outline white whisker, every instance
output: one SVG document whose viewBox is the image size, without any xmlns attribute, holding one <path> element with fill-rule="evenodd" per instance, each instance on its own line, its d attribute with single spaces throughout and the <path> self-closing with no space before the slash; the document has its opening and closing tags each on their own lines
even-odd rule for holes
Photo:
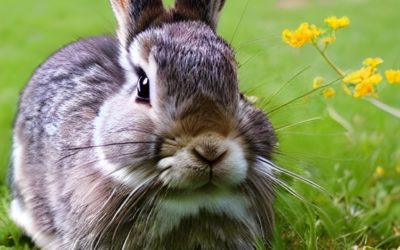
<svg viewBox="0 0 400 250">
<path fill-rule="evenodd" d="M 107 225 L 103 228 L 101 233 L 100 234 L 96 244 L 93 249 L 97 249 L 98 245 L 99 244 L 100 244 L 102 238 L 106 232 L 109 227 L 116 221 L 117 217 L 125 208 L 130 201 L 131 203 L 132 199 L 131 198 L 140 190 L 149 183 L 150 183 L 153 181 L 154 177 L 150 177 L 152 178 L 148 178 L 141 183 L 134 189 L 130 192 L 128 196 L 124 199 L 123 203 L 119 206 L 118 210 L 116 211 L 111 219 Z"/>
<path fill-rule="evenodd" d="M 308 201 L 287 184 L 283 181 L 274 176 L 273 174 L 266 171 L 264 171 L 260 169 L 257 170 L 265 175 L 271 180 L 279 186 L 281 187 L 289 193 L 301 201 L 305 203 L 308 203 Z"/>
<path fill-rule="evenodd" d="M 148 214 L 145 225 L 143 231 L 148 231 L 147 228 L 148 222 L 153 213 L 155 209 L 155 206 L 152 206 L 154 202 L 154 200 L 156 200 L 161 190 L 159 190 L 153 194 L 151 199 L 148 200 L 147 199 L 145 204 L 133 214 L 132 218 L 141 218 L 141 216 L 145 209 L 143 208 L 148 208 L 146 207 L 150 206 L 150 211 L 145 211 L 149 213 Z M 135 239 L 130 237 L 135 228 L 136 229 L 134 225 L 132 225 L 127 235 L 126 236 L 121 249 L 129 249 L 133 247 L 128 244 L 135 241 Z"/>
<path fill-rule="evenodd" d="M 308 179 L 304 177 L 290 171 L 282 168 L 278 166 L 274 163 L 262 157 L 257 157 L 257 160 L 262 162 L 265 164 L 267 164 L 270 168 L 279 173 L 282 173 L 294 178 L 304 183 L 309 185 L 314 188 L 326 194 L 328 193 L 324 188 Z"/>
</svg>

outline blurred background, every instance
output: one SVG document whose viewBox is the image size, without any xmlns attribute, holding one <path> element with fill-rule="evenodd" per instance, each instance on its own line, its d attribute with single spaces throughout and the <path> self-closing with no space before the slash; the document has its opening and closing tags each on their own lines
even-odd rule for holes
<svg viewBox="0 0 400 250">
<path fill-rule="evenodd" d="M 236 49 L 241 89 L 246 95 L 259 97 L 257 104 L 268 113 L 278 133 L 280 144 L 275 157 L 277 164 L 322 186 L 326 191 L 320 191 L 292 177 L 283 175 L 279 177 L 298 194 L 297 198 L 282 187 L 278 194 L 276 207 L 277 219 L 274 249 L 397 249 L 400 245 L 400 119 L 384 112 L 362 99 L 355 99 L 344 94 L 339 83 L 333 85 L 337 93 L 335 97 L 327 99 L 318 92 L 305 96 L 312 88 L 312 79 L 316 76 L 323 76 L 328 82 L 338 78 L 333 70 L 323 62 L 316 50 L 309 46 L 299 49 L 292 48 L 283 43 L 281 33 L 284 28 L 295 29 L 302 21 L 322 25 L 324 18 L 333 15 L 350 17 L 351 23 L 349 27 L 338 32 L 336 42 L 330 47 L 328 52 L 332 60 L 346 72 L 360 68 L 363 60 L 368 57 L 381 57 L 384 61 L 382 69 L 400 69 L 400 0 L 248 0 L 238 1 L 227 0 L 217 31 Z M 7 169 L 10 156 L 12 124 L 18 101 L 19 93 L 36 67 L 59 48 L 77 39 L 95 35 L 114 34 L 115 22 L 108 0 L 62 1 L 38 0 L 1 0 L 0 17 L 0 249 L 30 249 L 29 244 L 6 216 L 8 207 L 8 194 L 6 184 Z M 386 83 L 379 86 L 379 100 L 400 110 L 400 84 L 392 85 Z M 284 84 L 294 76 L 290 84 Z"/>
</svg>

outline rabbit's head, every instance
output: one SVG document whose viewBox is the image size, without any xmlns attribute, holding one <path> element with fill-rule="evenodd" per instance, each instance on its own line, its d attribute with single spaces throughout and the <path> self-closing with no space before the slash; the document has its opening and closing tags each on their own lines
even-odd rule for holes
<svg viewBox="0 0 400 250">
<path fill-rule="evenodd" d="M 134 189 L 150 186 L 155 190 L 146 195 L 157 197 L 157 219 L 166 223 L 159 229 L 161 234 L 167 234 L 176 229 L 183 220 L 205 214 L 243 223 L 251 232 L 257 232 L 264 237 L 270 233 L 273 215 L 272 208 L 273 198 L 272 169 L 265 169 L 265 164 L 259 164 L 260 159 L 270 160 L 276 143 L 275 133 L 265 114 L 256 108 L 241 95 L 238 88 L 237 67 L 233 51 L 226 42 L 215 34 L 218 16 L 224 4 L 224 0 L 177 0 L 173 8 L 166 10 L 160 0 L 112 0 L 112 5 L 118 21 L 118 36 L 120 43 L 120 61 L 126 75 L 121 91 L 108 99 L 102 107 L 95 123 L 94 141 L 98 158 L 104 159 L 99 166 L 104 173 L 113 177 L 118 182 Z"/>
</svg>

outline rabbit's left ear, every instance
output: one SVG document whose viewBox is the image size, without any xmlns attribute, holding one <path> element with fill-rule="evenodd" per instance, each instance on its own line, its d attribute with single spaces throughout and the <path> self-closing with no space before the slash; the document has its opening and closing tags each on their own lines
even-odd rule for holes
<svg viewBox="0 0 400 250">
<path fill-rule="evenodd" d="M 224 6 L 225 0 L 176 0 L 175 5 L 174 11 L 176 12 L 187 20 L 198 20 L 202 21 L 206 23 L 214 29 L 216 28 L 220 12 Z"/>
<path fill-rule="evenodd" d="M 165 13 L 165 9 L 163 5 L 162 0 L 111 0 L 112 7 L 118 23 L 118 37 L 122 45 L 126 47 L 136 34 L 144 30 L 152 24 L 157 18 L 161 16 Z"/>
</svg>

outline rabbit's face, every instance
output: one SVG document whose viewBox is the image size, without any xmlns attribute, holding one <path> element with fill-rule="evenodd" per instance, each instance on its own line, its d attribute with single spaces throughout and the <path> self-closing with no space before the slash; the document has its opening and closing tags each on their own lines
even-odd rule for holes
<svg viewBox="0 0 400 250">
<path fill-rule="evenodd" d="M 235 62 L 233 52 L 223 40 L 217 37 L 209 27 L 203 24 L 194 22 L 185 22 L 165 25 L 142 33 L 135 39 L 122 59 L 128 73 L 127 82 L 121 92 L 105 104 L 96 123 L 95 145 L 117 144 L 97 149 L 98 154 L 108 161 L 108 171 L 129 185 L 135 185 L 138 177 L 148 178 L 151 174 L 157 175 L 157 180 L 170 189 L 186 189 L 190 190 L 237 186 L 247 178 L 249 167 L 255 163 L 258 154 L 263 157 L 269 157 L 275 143 L 274 133 L 264 115 L 241 98 L 238 88 Z M 251 138 L 256 134 L 265 140 L 260 143 L 260 138 Z"/>
</svg>

